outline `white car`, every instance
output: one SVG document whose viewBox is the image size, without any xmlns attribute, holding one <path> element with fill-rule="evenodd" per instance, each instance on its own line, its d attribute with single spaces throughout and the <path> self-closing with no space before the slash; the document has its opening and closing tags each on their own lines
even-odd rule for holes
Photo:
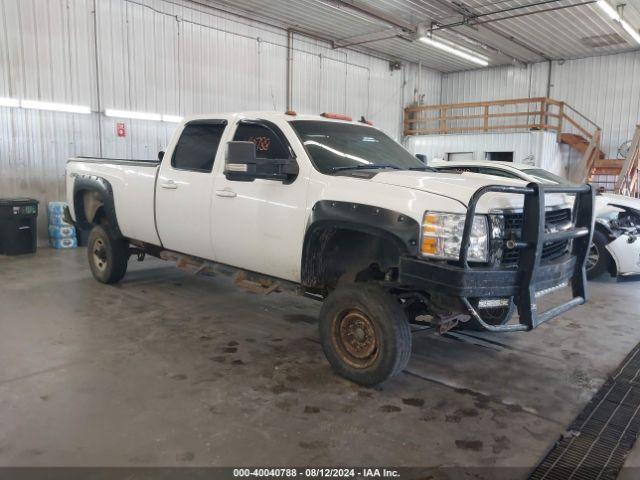
<svg viewBox="0 0 640 480">
<path fill-rule="evenodd" d="M 500 332 L 529 330 L 587 301 L 585 266 L 593 227 L 593 193 L 590 186 L 526 185 L 523 181 L 475 175 L 446 174 L 430 168 L 378 129 L 337 114 L 298 115 L 293 112 L 251 112 L 191 117 L 179 125 L 167 149 L 158 155 L 159 161 L 142 161 L 101 158 L 71 158 L 66 165 L 69 216 L 82 229 L 91 229 L 86 253 L 93 276 L 102 283 L 115 283 L 124 277 L 130 255 L 143 259 L 146 254 L 177 261 L 178 265 L 218 273 L 234 272 L 236 284 L 266 293 L 287 288 L 323 301 L 319 322 L 322 347 L 334 371 L 360 384 L 373 385 L 403 370 L 411 352 L 411 322 L 429 322 L 441 332 L 464 325 Z M 537 310 L 537 297 L 571 284 L 571 299 L 546 311 Z M 519 312 L 518 323 L 507 324 L 516 306 Z M 579 220 L 565 229 L 573 214 Z"/>
<path fill-rule="evenodd" d="M 596 227 L 587 263 L 588 278 L 593 279 L 608 271 L 613 276 L 632 278 L 640 274 L 640 199 L 607 193 L 597 195 L 595 206 Z M 462 172 L 477 173 L 505 178 L 559 185 L 572 185 L 569 181 L 544 169 L 526 164 L 488 161 L 433 161 L 430 165 L 444 172 Z"/>
</svg>

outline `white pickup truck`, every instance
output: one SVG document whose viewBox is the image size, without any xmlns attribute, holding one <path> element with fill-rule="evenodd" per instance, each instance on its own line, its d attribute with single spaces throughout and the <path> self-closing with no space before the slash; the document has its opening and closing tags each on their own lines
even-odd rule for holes
<svg viewBox="0 0 640 480">
<path fill-rule="evenodd" d="M 67 193 L 71 220 L 80 228 L 91 229 L 87 255 L 94 278 L 103 283 L 117 283 L 125 274 L 130 255 L 137 255 L 140 260 L 147 254 L 214 271 L 236 271 L 236 281 L 268 292 L 290 288 L 323 301 L 319 324 L 322 347 L 334 371 L 358 383 L 372 386 L 403 370 L 411 351 L 411 323 L 430 323 L 442 332 L 452 328 L 477 328 L 498 332 L 528 330 L 586 301 L 585 263 L 593 230 L 593 194 L 590 186 L 545 185 L 483 176 L 440 173 L 426 166 L 379 129 L 337 114 L 314 116 L 269 112 L 192 116 L 178 127 L 166 152 L 160 152 L 158 162 L 76 157 L 67 163 Z M 546 311 L 537 311 L 537 297 L 568 285 L 571 299 Z M 517 308 L 517 321 L 509 322 Z"/>
</svg>

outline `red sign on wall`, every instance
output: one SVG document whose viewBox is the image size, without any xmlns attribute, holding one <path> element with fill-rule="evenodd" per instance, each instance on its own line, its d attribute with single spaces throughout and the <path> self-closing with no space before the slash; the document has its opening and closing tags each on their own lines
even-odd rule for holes
<svg viewBox="0 0 640 480">
<path fill-rule="evenodd" d="M 120 122 L 116 124 L 116 132 L 118 137 L 126 137 L 126 130 L 125 123 L 120 123 Z"/>
</svg>

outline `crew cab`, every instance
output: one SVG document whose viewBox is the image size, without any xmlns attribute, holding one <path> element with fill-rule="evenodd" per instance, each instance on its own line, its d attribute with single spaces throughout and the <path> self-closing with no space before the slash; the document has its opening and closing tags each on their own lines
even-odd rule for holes
<svg viewBox="0 0 640 480">
<path fill-rule="evenodd" d="M 609 193 L 600 193 L 596 197 L 594 206 L 595 228 L 586 266 L 588 279 L 595 279 L 607 272 L 614 277 L 632 279 L 640 277 L 640 199 Z M 528 182 L 537 182 L 554 185 L 572 185 L 568 180 L 544 169 L 526 164 L 506 162 L 458 161 L 450 162 L 434 160 L 431 165 L 443 172 L 478 173 L 506 178 L 519 179 Z"/>
<path fill-rule="evenodd" d="M 426 166 L 376 127 L 337 114 L 298 115 L 293 112 L 250 112 L 189 117 L 178 127 L 166 151 L 159 153 L 157 162 L 98 158 L 71 158 L 67 164 L 67 193 L 71 219 L 82 229 L 91 229 L 86 253 L 93 276 L 102 283 L 115 283 L 124 277 L 130 255 L 143 259 L 146 254 L 177 261 L 179 266 L 192 266 L 197 271 L 234 272 L 236 283 L 266 292 L 290 289 L 322 301 L 319 324 L 321 345 L 334 371 L 362 385 L 374 385 L 403 370 L 411 354 L 411 323 L 429 323 L 441 333 L 453 328 L 476 328 L 498 332 L 529 330 L 587 301 L 585 263 L 593 229 L 593 195 L 590 185 L 547 185 L 476 175 L 445 174 Z M 568 299 L 543 312 L 537 309 L 537 297 L 569 285 Z M 517 320 L 510 321 L 516 309 Z"/>
</svg>

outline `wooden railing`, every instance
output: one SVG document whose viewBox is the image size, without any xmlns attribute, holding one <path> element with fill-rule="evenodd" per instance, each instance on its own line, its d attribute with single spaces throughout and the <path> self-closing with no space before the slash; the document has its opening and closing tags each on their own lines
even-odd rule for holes
<svg viewBox="0 0 640 480">
<path fill-rule="evenodd" d="M 615 192 L 620 194 L 638 197 L 640 196 L 640 137 L 640 125 L 637 125 L 633 139 L 615 187 Z"/>
<path fill-rule="evenodd" d="M 430 135 L 460 133 L 475 133 L 533 131 L 551 131 L 557 134 L 558 141 L 568 144 L 583 155 L 580 172 L 576 172 L 576 181 L 591 181 L 597 169 L 597 163 L 605 156 L 600 148 L 601 130 L 599 126 L 567 103 L 546 97 L 527 98 L 434 105 L 420 105 L 404 108 L 404 135 Z"/>
<path fill-rule="evenodd" d="M 404 135 L 426 135 L 456 133 L 491 132 L 523 130 L 541 130 L 554 131 L 558 133 L 575 131 L 589 140 L 600 127 L 566 103 L 546 97 L 530 98 L 431 105 L 420 105 L 404 108 Z"/>
</svg>

